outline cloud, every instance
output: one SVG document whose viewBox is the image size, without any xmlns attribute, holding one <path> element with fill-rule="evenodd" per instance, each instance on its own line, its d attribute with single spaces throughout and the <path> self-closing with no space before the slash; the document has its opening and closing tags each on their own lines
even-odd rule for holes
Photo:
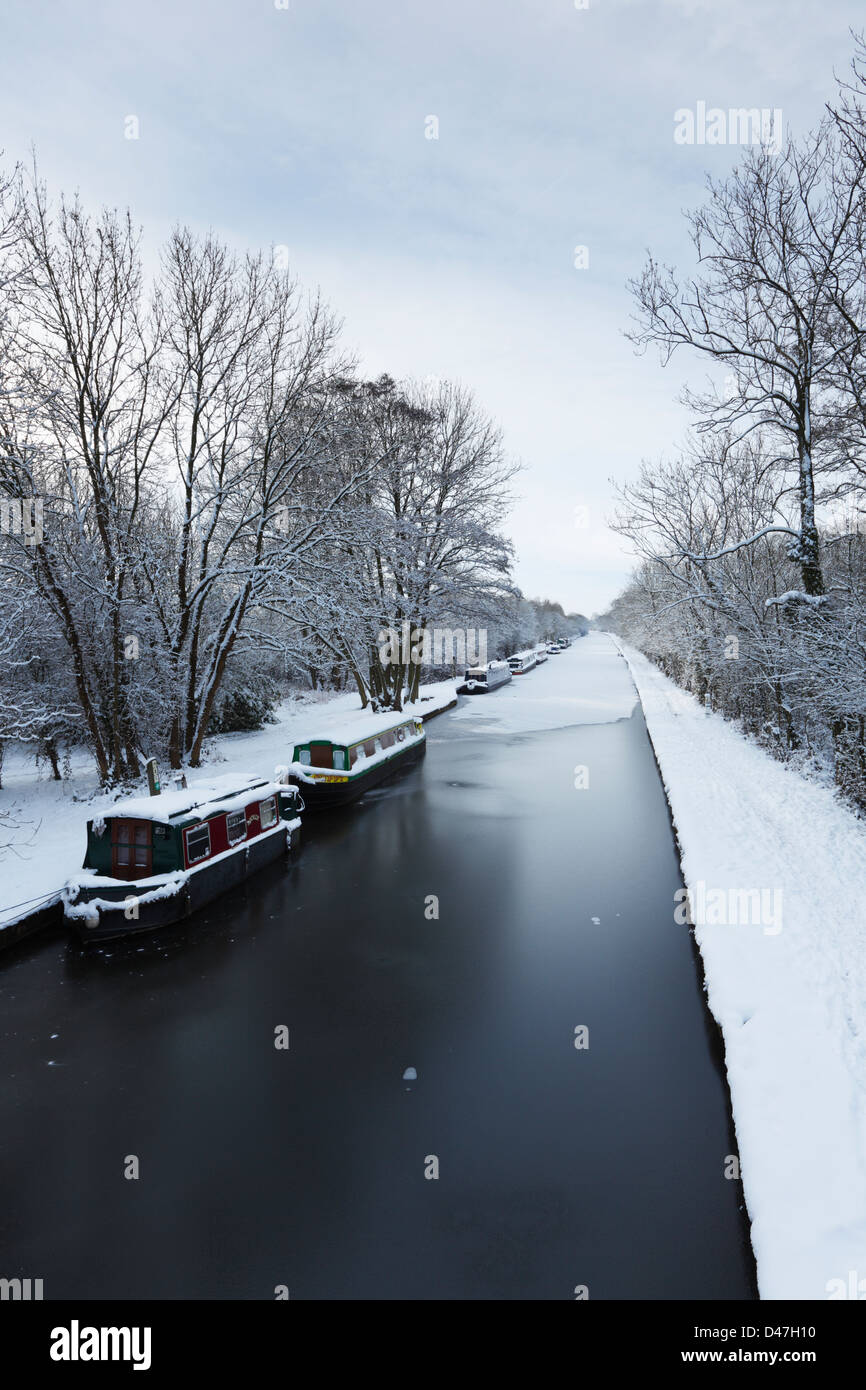
<svg viewBox="0 0 866 1390">
<path fill-rule="evenodd" d="M 674 146 L 673 112 L 700 99 L 723 106 L 780 106 L 796 130 L 815 122 L 849 53 L 847 28 L 860 22 L 857 0 L 833 0 L 793 12 L 782 1 L 594 0 L 581 12 L 565 0 L 448 0 L 395 6 L 392 0 L 290 0 L 289 10 L 232 0 L 154 0 L 145 7 L 61 0 L 50 12 L 20 7 L 6 15 L 0 121 L 7 157 L 21 157 L 35 140 L 43 172 L 54 186 L 79 187 L 88 203 L 130 204 L 153 245 L 175 220 L 218 229 L 239 245 L 287 244 L 300 277 L 322 286 L 369 371 L 461 378 L 503 423 L 507 445 L 527 463 L 512 523 L 522 584 L 578 608 L 604 607 L 629 567 L 619 540 L 602 527 L 578 554 L 560 521 L 584 494 L 600 518 L 612 504 L 608 477 L 628 478 L 643 458 L 672 450 L 686 421 L 674 399 L 685 372 L 704 369 L 683 359 L 663 372 L 652 355 L 637 359 L 622 336 L 631 308 L 624 281 L 639 271 L 647 246 L 664 259 L 682 263 L 690 254 L 680 210 L 701 200 L 706 168 L 720 176 L 734 162 L 732 150 Z M 140 117 L 140 140 L 124 140 L 123 121 L 131 113 Z M 589 269 L 573 266 L 577 245 L 588 247 Z M 439 119 L 439 139 L 424 138 L 429 115 Z"/>
</svg>

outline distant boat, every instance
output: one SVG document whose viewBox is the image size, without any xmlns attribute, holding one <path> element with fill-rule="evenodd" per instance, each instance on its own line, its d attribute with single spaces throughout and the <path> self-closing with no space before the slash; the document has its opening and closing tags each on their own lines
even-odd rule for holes
<svg viewBox="0 0 866 1390">
<path fill-rule="evenodd" d="M 105 939 L 151 930 L 183 919 L 298 845 L 303 800 L 294 786 L 235 774 L 221 776 L 183 788 L 116 802 L 108 813 L 87 822 L 87 847 L 83 871 L 67 883 L 63 891 L 64 917 L 85 941 Z"/>
<path fill-rule="evenodd" d="M 508 661 L 493 661 L 484 665 L 467 668 L 463 683 L 457 687 L 458 693 L 468 694 L 485 693 L 511 681 L 512 677 L 512 671 Z"/>
<path fill-rule="evenodd" d="M 363 715 L 344 728 L 328 730 L 328 736 L 312 737 L 296 744 L 287 771 L 290 782 L 300 789 L 306 810 L 329 809 L 347 804 L 395 773 L 421 759 L 426 751 L 426 737 L 422 719 L 392 713 L 377 716 Z"/>
<path fill-rule="evenodd" d="M 508 658 L 508 664 L 511 670 L 514 675 L 526 673 L 534 668 L 537 663 L 537 657 L 534 650 L 526 650 L 515 654 Z"/>
<path fill-rule="evenodd" d="M 537 664 L 542 664 L 548 660 L 548 652 L 546 644 L 542 644 L 534 649 Z"/>
</svg>

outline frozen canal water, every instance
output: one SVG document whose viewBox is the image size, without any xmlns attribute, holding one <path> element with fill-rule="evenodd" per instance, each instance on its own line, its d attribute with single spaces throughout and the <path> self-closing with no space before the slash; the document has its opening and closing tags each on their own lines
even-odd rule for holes
<svg viewBox="0 0 866 1390">
<path fill-rule="evenodd" d="M 295 1298 L 572 1299 L 582 1285 L 592 1298 L 751 1299 L 756 1289 L 738 1182 L 725 1179 L 727 1156 L 735 1153 L 723 1071 L 688 932 L 673 921 L 674 892 L 681 885 L 666 804 L 640 713 L 623 695 L 624 667 L 593 637 L 502 691 L 470 701 L 429 725 L 426 761 L 344 813 L 307 821 L 301 858 L 290 874 L 274 866 L 184 928 L 87 956 L 58 937 L 36 940 L 0 968 L 3 1050 L 0 1275 L 43 1278 L 46 1298 L 271 1298 L 280 1284 Z M 279 1027 L 288 1028 L 288 1049 L 273 1046 Z M 140 1177 L 123 1177 L 135 1155 Z M 604 719 L 562 727 L 567 718 Z"/>
</svg>

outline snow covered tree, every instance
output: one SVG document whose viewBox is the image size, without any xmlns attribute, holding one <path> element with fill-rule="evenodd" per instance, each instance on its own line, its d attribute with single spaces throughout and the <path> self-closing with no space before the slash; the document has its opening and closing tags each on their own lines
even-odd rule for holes
<svg viewBox="0 0 866 1390">
<path fill-rule="evenodd" d="M 709 202 L 688 218 L 700 272 L 681 282 L 673 270 L 650 259 L 640 279 L 632 284 L 638 307 L 638 328 L 630 335 L 638 345 L 659 344 L 665 361 L 679 346 L 694 349 L 723 368 L 726 374 L 722 389 L 686 393 L 702 431 L 722 432 L 736 442 L 758 430 L 772 454 L 771 465 L 783 475 L 797 497 L 796 525 L 780 528 L 791 537 L 789 551 L 799 568 L 802 593 L 808 600 L 824 594 L 816 510 L 816 476 L 835 467 L 832 421 L 840 374 L 851 357 L 861 360 L 865 324 L 861 320 L 865 165 L 846 156 L 840 148 L 830 117 L 800 145 L 789 139 L 779 153 L 766 146 L 749 147 L 740 166 L 724 181 L 708 180 Z M 734 544 L 748 545 L 768 531 L 762 526 L 754 536 L 740 536 Z"/>
</svg>

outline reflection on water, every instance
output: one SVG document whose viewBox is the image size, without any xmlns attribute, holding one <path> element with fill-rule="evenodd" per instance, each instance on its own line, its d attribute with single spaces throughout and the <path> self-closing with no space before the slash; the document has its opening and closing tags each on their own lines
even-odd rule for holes
<svg viewBox="0 0 866 1390">
<path fill-rule="evenodd" d="M 673 922 L 673 893 L 680 883 L 666 807 L 639 714 L 627 721 L 503 739 L 468 736 L 442 718 L 422 764 L 343 811 L 305 819 L 302 853 L 292 868 L 273 865 L 194 919 L 148 938 L 82 949 L 55 938 L 34 943 L 0 974 L 4 1061 L 2 1181 L 7 1194 L 0 1233 L 3 1271 L 44 1277 L 46 1297 L 272 1298 L 276 1284 L 288 1284 L 292 1298 L 572 1298 L 575 1284 L 587 1284 L 592 1298 L 749 1298 L 756 1290 L 736 1184 L 724 1180 L 725 1155 L 734 1152 L 715 1029 L 703 1005 L 689 934 Z M 575 765 L 591 768 L 591 790 L 574 790 Z M 122 1178 L 129 1154 L 139 1156 L 140 1179 Z M 589 1027 L 589 1049 L 573 1046 L 578 1025 Z M 439 1158 L 439 1180 L 423 1176 L 430 1155 Z M 288 1050 L 273 1047 L 279 1026 L 289 1028 Z"/>
</svg>

